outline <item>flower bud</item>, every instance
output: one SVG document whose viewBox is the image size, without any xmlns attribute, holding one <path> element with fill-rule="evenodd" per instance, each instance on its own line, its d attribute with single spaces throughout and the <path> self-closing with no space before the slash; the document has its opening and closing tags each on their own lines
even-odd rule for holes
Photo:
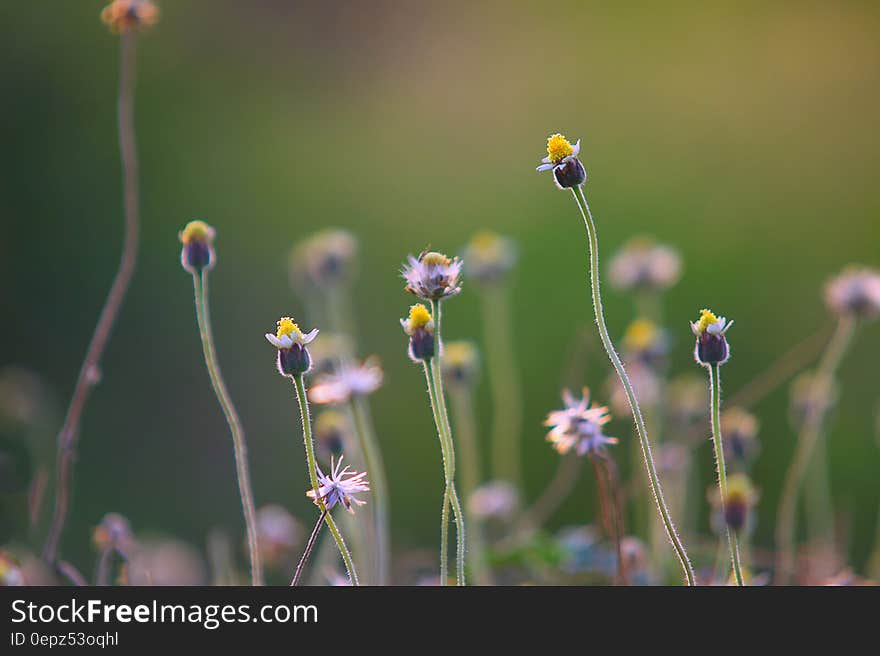
<svg viewBox="0 0 880 656">
<path fill-rule="evenodd" d="M 724 364 L 729 358 L 730 351 L 725 334 L 733 324 L 733 320 L 728 323 L 724 316 L 718 317 L 709 310 L 703 309 L 699 320 L 691 324 L 692 330 L 697 338 L 694 353 L 695 358 L 698 363 L 707 366 Z"/>
<path fill-rule="evenodd" d="M 215 235 L 215 229 L 200 219 L 188 223 L 184 229 L 179 234 L 179 238 L 183 246 L 181 254 L 181 263 L 184 269 L 191 273 L 198 273 L 213 268 L 214 262 L 214 256 L 213 243 Z"/>
</svg>

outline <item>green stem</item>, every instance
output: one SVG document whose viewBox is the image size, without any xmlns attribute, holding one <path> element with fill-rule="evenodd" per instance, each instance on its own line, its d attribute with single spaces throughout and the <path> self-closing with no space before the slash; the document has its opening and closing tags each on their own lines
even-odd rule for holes
<svg viewBox="0 0 880 656">
<path fill-rule="evenodd" d="M 487 369 L 493 407 L 491 446 L 492 475 L 494 479 L 507 480 L 519 489 L 521 485 L 521 424 L 522 393 L 515 361 L 507 290 L 503 288 L 492 288 L 485 291 L 482 305 L 484 313 L 483 324 Z"/>
<path fill-rule="evenodd" d="M 365 399 L 361 397 L 351 399 L 351 410 L 355 429 L 358 435 L 369 477 L 372 497 L 376 536 L 376 560 L 377 584 L 383 586 L 388 584 L 391 557 L 390 552 L 389 509 L 389 493 L 383 460 L 369 416 L 369 411 Z"/>
<path fill-rule="evenodd" d="M 829 403 L 823 402 L 816 407 L 819 394 L 830 394 L 836 372 L 851 340 L 856 326 L 855 318 L 845 316 L 840 319 L 816 371 L 808 398 L 808 409 L 799 434 L 795 453 L 786 475 L 777 518 L 776 542 L 777 552 L 775 582 L 781 585 L 787 584 L 794 572 L 795 558 L 795 526 L 798 496 L 803 478 L 808 468 L 816 444 L 821 437 L 823 419 Z"/>
<path fill-rule="evenodd" d="M 448 581 L 448 537 L 449 515 L 449 472 L 447 454 L 445 443 L 444 431 L 438 409 L 429 361 L 424 361 L 423 363 L 427 383 L 430 402 L 440 444 L 444 475 L 444 492 L 441 510 L 440 572 L 440 586 L 446 586 Z"/>
<path fill-rule="evenodd" d="M 646 426 L 630 381 L 612 343 L 605 322 L 599 286 L 599 262 L 597 233 L 591 212 L 582 188 L 578 186 L 578 191 L 572 189 L 574 198 L 582 215 L 588 235 L 590 260 L 590 272 L 592 299 L 596 321 L 601 340 L 627 396 L 640 441 L 644 463 L 648 474 L 652 493 L 669 539 L 676 553 L 688 585 L 692 587 L 695 583 L 694 574 L 685 549 L 676 531 L 664 500 L 660 483 L 651 452 Z"/>
<path fill-rule="evenodd" d="M 461 462 L 463 495 L 465 502 L 465 525 L 469 541 L 471 557 L 470 561 L 476 584 L 486 586 L 492 584 L 492 576 L 486 560 L 485 538 L 480 520 L 468 510 L 468 503 L 479 484 L 480 476 L 479 452 L 477 444 L 477 430 L 473 407 L 472 389 L 451 389 L 450 393 L 453 409 L 453 417 L 455 421 L 455 433 L 461 453 Z"/>
<path fill-rule="evenodd" d="M 305 566 L 311 554 L 321 528 L 327 516 L 327 511 L 323 510 L 320 514 L 318 519 L 308 541 L 305 549 L 296 569 L 290 584 L 291 587 L 295 587 L 299 584 Z"/>
<path fill-rule="evenodd" d="M 359 585 L 357 574 L 353 559 L 335 522 L 322 500 L 318 496 L 319 481 L 317 471 L 317 462 L 315 457 L 308 403 L 302 374 L 293 376 L 294 385 L 296 389 L 302 423 L 304 443 L 311 486 L 315 495 L 315 500 L 322 513 L 326 513 L 325 520 L 343 559 L 350 581 L 355 586 Z"/>
<path fill-rule="evenodd" d="M 709 369 L 712 427 L 713 440 L 721 503 L 723 512 L 727 497 L 727 479 L 723 448 L 723 439 L 721 431 L 720 416 L 721 395 L 720 364 L 713 364 Z M 731 562 L 738 587 L 744 585 L 742 575 L 737 532 L 730 530 L 725 521 L 725 530 L 729 547 Z"/>
<path fill-rule="evenodd" d="M 196 312 L 206 365 L 213 389 L 229 426 L 233 439 L 235 460 L 239 490 L 245 520 L 252 584 L 260 586 L 264 584 L 264 580 L 257 539 L 256 516 L 248 465 L 247 451 L 243 429 L 236 410 L 232 402 L 219 367 L 211 325 L 208 297 L 208 270 L 203 270 L 201 274 L 193 273 Z"/>
</svg>

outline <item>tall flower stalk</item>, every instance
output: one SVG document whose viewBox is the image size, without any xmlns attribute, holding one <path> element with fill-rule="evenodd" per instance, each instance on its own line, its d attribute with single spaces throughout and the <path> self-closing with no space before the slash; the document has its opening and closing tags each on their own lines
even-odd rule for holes
<svg viewBox="0 0 880 656">
<path fill-rule="evenodd" d="M 215 233 L 214 229 L 202 221 L 191 221 L 179 235 L 183 245 L 181 259 L 183 267 L 192 274 L 197 321 L 206 366 L 212 386 L 232 435 L 238 485 L 246 529 L 251 579 L 252 585 L 264 585 L 264 579 L 257 535 L 256 513 L 249 471 L 246 441 L 240 419 L 230 396 L 220 369 L 213 336 L 209 305 L 209 274 L 214 264 L 213 240 Z"/>
<path fill-rule="evenodd" d="M 593 308 L 601 341 L 623 387 L 633 416 L 652 493 L 667 534 L 682 568 L 688 586 L 695 585 L 694 573 L 684 546 L 677 533 L 665 502 L 651 451 L 651 447 L 644 419 L 630 381 L 616 352 L 605 323 L 599 284 L 599 262 L 597 230 L 582 186 L 586 179 L 586 172 L 578 157 L 580 142 L 573 146 L 561 135 L 555 134 L 548 139 L 548 155 L 539 167 L 538 171 L 552 171 L 555 183 L 561 189 L 570 189 L 584 221 L 588 237 L 591 287 Z"/>
<path fill-rule="evenodd" d="M 135 271 L 138 251 L 140 223 L 138 173 L 138 163 L 133 115 L 136 63 L 136 29 L 141 25 L 148 25 L 155 21 L 155 14 L 134 15 L 127 18 L 128 23 L 114 23 L 108 11 L 118 3 L 113 2 L 101 16 L 115 31 L 120 33 L 120 60 L 117 117 L 120 153 L 123 172 L 124 228 L 123 246 L 119 265 L 86 352 L 63 424 L 57 438 L 58 445 L 54 509 L 43 551 L 43 560 L 54 565 L 57 560 L 60 543 L 69 511 L 73 471 L 81 420 L 90 391 L 100 380 L 101 359 Z M 145 7 L 152 7 L 151 3 L 144 3 Z"/>
</svg>

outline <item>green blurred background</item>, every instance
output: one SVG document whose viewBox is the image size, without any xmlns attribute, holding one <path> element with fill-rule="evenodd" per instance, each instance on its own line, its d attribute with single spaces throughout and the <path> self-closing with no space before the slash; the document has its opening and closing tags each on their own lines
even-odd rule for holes
<svg viewBox="0 0 880 656">
<path fill-rule="evenodd" d="M 649 233 L 681 249 L 685 279 L 668 294 L 666 314 L 676 339 L 673 371 L 695 373 L 688 322 L 706 304 L 737 320 L 730 337 L 735 356 L 724 369 L 726 389 L 734 392 L 795 343 L 831 323 L 821 301 L 822 282 L 849 262 L 880 265 L 880 155 L 880 6 L 863 2 L 598 3 L 576 2 L 167 2 L 160 23 L 140 39 L 136 121 L 141 160 L 143 241 L 137 274 L 104 360 L 104 380 L 91 397 L 83 425 L 72 516 L 62 549 L 75 562 L 90 563 L 89 531 L 108 509 L 126 513 L 137 531 L 162 531 L 199 544 L 215 525 L 240 535 L 241 518 L 229 434 L 207 380 L 195 326 L 191 281 L 180 268 L 177 232 L 190 218 L 205 218 L 218 230 L 212 306 L 221 364 L 247 430 L 257 504 L 275 501 L 308 518 L 305 466 L 292 391 L 273 371 L 273 350 L 262 338 L 280 314 L 291 313 L 312 327 L 287 283 L 286 258 L 290 245 L 318 228 L 344 226 L 362 239 L 361 275 L 353 315 L 362 350 L 381 356 L 388 380 L 371 401 L 393 489 L 393 537 L 397 547 L 435 547 L 442 482 L 438 449 L 420 370 L 408 361 L 398 319 L 411 303 L 397 274 L 402 259 L 426 246 L 457 252 L 475 230 L 486 227 L 514 237 L 521 245 L 512 319 L 527 392 L 524 411 L 527 496 L 535 497 L 556 468 L 557 456 L 543 440 L 542 416 L 557 405 L 572 343 L 590 322 L 584 229 L 571 199 L 534 171 L 550 131 L 580 139 L 603 255 L 609 255 L 634 234 Z M 118 42 L 98 21 L 101 1 L 4 3 L 0 7 L 0 139 L 0 235 L 0 363 L 30 366 L 65 404 L 118 260 L 122 232 L 121 185 L 115 126 Z M 880 457 L 874 433 L 880 336 L 874 324 L 863 331 L 841 372 L 843 395 L 830 440 L 834 501 L 849 532 L 851 561 L 861 568 L 871 546 L 877 507 Z M 781 480 L 795 444 L 786 416 L 788 393 L 784 387 L 759 404 L 762 451 L 753 473 L 762 493 L 755 543 L 770 548 Z M 445 312 L 447 337 L 481 337 L 479 294 L 467 287 Z M 552 525 L 588 521 L 593 515 L 592 482 L 586 475 Z M 605 286 L 610 331 L 619 336 L 632 316 L 632 301 Z M 609 373 L 603 356 L 591 353 L 584 382 L 598 389 Z M 708 441 L 695 456 L 708 486 L 713 468 Z M 608 431 L 631 441 L 631 423 L 621 416 Z M 480 408 L 490 408 L 484 380 Z"/>
</svg>

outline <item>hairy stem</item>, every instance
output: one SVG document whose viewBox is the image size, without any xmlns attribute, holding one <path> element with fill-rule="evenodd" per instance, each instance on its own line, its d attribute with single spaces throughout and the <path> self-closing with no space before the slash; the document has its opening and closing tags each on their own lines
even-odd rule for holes
<svg viewBox="0 0 880 656">
<path fill-rule="evenodd" d="M 795 524 L 799 492 L 803 478 L 809 466 L 816 444 L 821 437 L 823 420 L 829 403 L 816 401 L 820 394 L 830 394 L 836 372 L 851 340 L 856 326 L 854 318 L 847 316 L 841 318 L 823 355 L 813 379 L 809 397 L 809 405 L 798 438 L 794 456 L 786 474 L 777 517 L 776 540 L 777 554 L 775 572 L 775 582 L 779 585 L 787 584 L 794 572 L 795 560 Z"/>
<path fill-rule="evenodd" d="M 327 515 L 327 510 L 322 510 L 311 534 L 303 554 L 298 564 L 291 582 L 291 587 L 297 586 L 300 580 L 306 563 L 313 549 L 319 533 Z"/>
<path fill-rule="evenodd" d="M 713 440 L 720 497 L 723 512 L 727 497 L 727 479 L 723 448 L 723 439 L 721 431 L 720 418 L 721 392 L 720 364 L 714 364 L 709 367 L 711 415 Z M 737 531 L 731 531 L 725 520 L 725 528 L 732 566 L 736 582 L 739 587 L 744 585 L 742 576 Z"/>
<path fill-rule="evenodd" d="M 629 403 L 639 438 L 644 462 L 648 475 L 652 493 L 668 537 L 678 558 L 688 585 L 692 587 L 695 583 L 694 574 L 684 546 L 677 533 L 664 500 L 660 483 L 651 452 L 646 426 L 630 381 L 616 352 L 606 326 L 600 293 L 598 244 L 596 228 L 582 186 L 572 190 L 574 198 L 582 215 L 587 232 L 589 244 L 591 291 L 596 322 L 602 343 L 623 387 Z"/>
<path fill-rule="evenodd" d="M 322 499 L 318 496 L 319 482 L 317 470 L 317 461 L 315 456 L 308 402 L 302 374 L 293 376 L 300 411 L 310 484 L 315 496 L 315 501 L 322 513 L 326 513 L 325 520 L 344 562 L 350 582 L 355 586 L 359 585 L 357 573 L 352 557 L 332 516 L 328 511 Z"/>
<path fill-rule="evenodd" d="M 440 575 L 440 583 L 443 587 L 448 584 L 448 537 L 450 496 L 449 489 L 450 474 L 448 449 L 446 447 L 445 431 L 439 411 L 439 404 L 436 398 L 434 383 L 429 362 L 424 361 L 424 368 L 428 389 L 430 403 L 441 449 L 444 477 L 444 491 L 441 509 Z"/>
<path fill-rule="evenodd" d="M 59 546 L 69 511 L 73 470 L 80 423 L 89 394 L 100 378 L 100 364 L 107 343 L 134 273 L 137 258 L 140 220 L 139 214 L 138 166 L 133 119 L 133 108 L 135 77 L 136 33 L 129 31 L 121 36 L 121 55 L 117 117 L 121 162 L 123 171 L 124 233 L 122 252 L 119 265 L 86 352 L 65 418 L 57 439 L 58 445 L 54 510 L 43 551 L 43 559 L 53 565 L 58 557 Z"/>
</svg>

